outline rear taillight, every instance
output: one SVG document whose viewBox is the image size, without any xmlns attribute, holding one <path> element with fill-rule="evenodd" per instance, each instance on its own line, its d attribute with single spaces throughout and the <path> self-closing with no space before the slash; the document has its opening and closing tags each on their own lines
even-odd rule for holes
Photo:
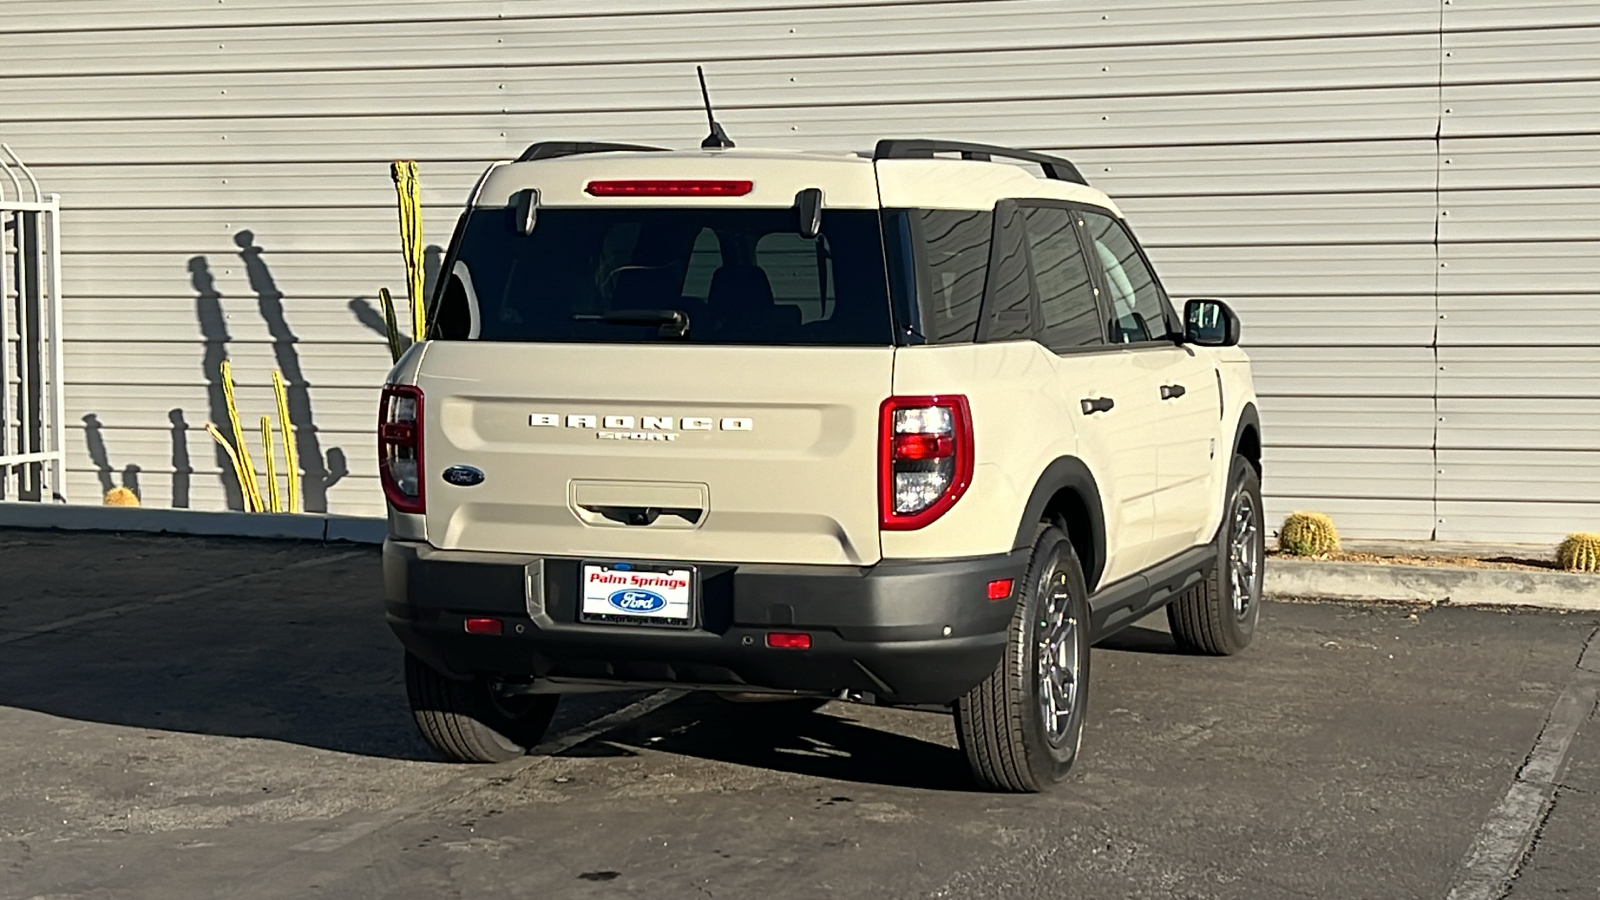
<svg viewBox="0 0 1600 900">
<path fill-rule="evenodd" d="M 892 397 L 882 403 L 880 419 L 880 524 L 884 530 L 908 530 L 921 528 L 940 517 L 959 500 L 971 481 L 974 465 L 972 424 L 967 398 L 961 395 Z"/>
<path fill-rule="evenodd" d="M 425 513 L 425 501 L 422 464 L 422 428 L 423 394 L 419 387 L 407 385 L 387 385 L 383 388 L 378 420 L 378 453 L 381 482 L 388 501 L 396 511 L 410 513 Z"/>
</svg>

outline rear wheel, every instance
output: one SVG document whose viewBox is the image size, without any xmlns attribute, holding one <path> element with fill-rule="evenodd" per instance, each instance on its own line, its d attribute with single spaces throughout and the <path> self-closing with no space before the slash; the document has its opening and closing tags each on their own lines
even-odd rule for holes
<svg viewBox="0 0 1600 900">
<path fill-rule="evenodd" d="M 1038 536 L 1026 578 L 1021 584 L 1004 657 L 993 674 L 955 703 L 956 735 L 977 780 L 992 790 L 1035 793 L 1063 779 L 1077 757 L 1086 713 L 1089 678 L 1090 619 L 1084 575 L 1074 548 L 1060 528 L 1042 527 Z"/>
<path fill-rule="evenodd" d="M 560 696 L 551 694 L 510 695 L 495 691 L 488 679 L 454 680 L 442 675 L 408 652 L 405 659 L 406 686 L 413 717 L 424 738 L 440 755 L 453 762 L 489 763 L 504 762 L 521 756 L 540 742 L 553 716 Z"/>
<path fill-rule="evenodd" d="M 1233 459 L 1223 521 L 1216 537 L 1216 561 L 1210 576 L 1167 607 L 1170 630 L 1180 647 L 1189 652 L 1213 655 L 1233 655 L 1251 644 L 1259 617 L 1264 572 L 1265 532 L 1259 477 L 1247 458 L 1236 455 Z"/>
</svg>

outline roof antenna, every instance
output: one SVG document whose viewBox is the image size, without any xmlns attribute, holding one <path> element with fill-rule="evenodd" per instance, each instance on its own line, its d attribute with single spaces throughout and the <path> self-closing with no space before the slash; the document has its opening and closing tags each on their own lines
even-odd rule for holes
<svg viewBox="0 0 1600 900">
<path fill-rule="evenodd" d="M 734 143 L 715 119 L 702 67 L 697 65 L 697 72 L 710 128 L 710 134 L 701 142 L 701 148 L 706 150 L 734 148 Z"/>
</svg>

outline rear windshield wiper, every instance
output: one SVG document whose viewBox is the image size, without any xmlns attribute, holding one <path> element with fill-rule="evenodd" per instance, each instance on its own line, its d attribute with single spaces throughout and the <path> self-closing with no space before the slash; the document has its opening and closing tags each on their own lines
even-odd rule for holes
<svg viewBox="0 0 1600 900">
<path fill-rule="evenodd" d="M 660 326 L 662 336 L 681 337 L 688 334 L 690 324 L 688 315 L 684 311 L 676 309 L 640 309 L 638 310 L 615 310 L 597 314 L 577 314 L 572 316 L 573 321 L 593 321 L 617 325 L 640 326 Z"/>
</svg>

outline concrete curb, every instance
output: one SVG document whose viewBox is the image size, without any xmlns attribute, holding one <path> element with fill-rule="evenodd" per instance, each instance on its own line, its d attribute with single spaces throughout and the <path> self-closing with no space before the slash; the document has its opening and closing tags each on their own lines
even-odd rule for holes
<svg viewBox="0 0 1600 900">
<path fill-rule="evenodd" d="M 1270 559 L 1266 565 L 1264 591 L 1269 596 L 1330 600 L 1441 603 L 1464 605 L 1524 606 L 1550 609 L 1592 611 L 1600 610 L 1600 576 L 1560 572 L 1301 561 Z"/>
<path fill-rule="evenodd" d="M 387 532 L 386 519 L 318 514 L 289 514 L 225 512 L 173 509 L 155 509 L 12 502 L 0 502 L 0 527 L 178 534 L 381 544 Z"/>
</svg>

